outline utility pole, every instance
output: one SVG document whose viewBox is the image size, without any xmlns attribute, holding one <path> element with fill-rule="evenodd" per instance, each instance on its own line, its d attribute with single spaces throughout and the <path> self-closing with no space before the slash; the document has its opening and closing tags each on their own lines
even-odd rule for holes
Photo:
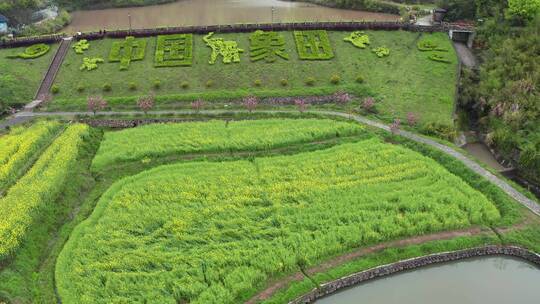
<svg viewBox="0 0 540 304">
<path fill-rule="evenodd" d="M 275 8 L 273 5 L 271 8 L 271 22 L 273 25 L 274 21 L 274 16 Z"/>
<path fill-rule="evenodd" d="M 128 13 L 129 25 L 129 32 L 133 31 L 132 30 L 132 22 L 131 15 L 132 14 Z"/>
</svg>

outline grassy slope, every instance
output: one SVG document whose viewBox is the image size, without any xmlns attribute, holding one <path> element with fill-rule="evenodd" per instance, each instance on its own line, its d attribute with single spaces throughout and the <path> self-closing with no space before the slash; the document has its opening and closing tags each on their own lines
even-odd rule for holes
<svg viewBox="0 0 540 304">
<path fill-rule="evenodd" d="M 4 99 L 9 104 L 23 104 L 32 101 L 41 81 L 45 74 L 58 46 L 58 44 L 51 45 L 51 50 L 43 56 L 35 59 L 8 59 L 6 56 L 23 52 L 25 48 L 4 49 L 0 49 L 0 99 Z"/>
<path fill-rule="evenodd" d="M 252 63 L 249 59 L 249 47 L 248 34 L 221 34 L 216 36 L 232 40 L 236 40 L 245 51 L 241 58 L 241 63 L 226 65 L 220 62 L 213 65 L 208 64 L 210 49 L 205 46 L 201 36 L 194 35 L 194 63 L 192 67 L 153 68 L 155 39 L 149 37 L 145 61 L 133 62 L 128 71 L 119 71 L 118 63 L 102 63 L 97 70 L 90 72 L 80 72 L 79 68 L 83 56 L 107 58 L 113 40 L 93 41 L 87 55 L 80 55 L 70 52 L 55 82 L 60 88 L 56 104 L 56 108 L 85 108 L 85 97 L 90 94 L 102 94 L 107 97 L 118 96 L 128 96 L 146 94 L 151 90 L 154 80 L 161 80 L 161 88 L 156 94 L 192 94 L 187 98 L 194 98 L 193 94 L 214 94 L 206 98 L 213 98 L 231 96 L 240 96 L 259 91 L 263 95 L 300 95 L 329 94 L 341 88 L 361 96 L 366 95 L 373 95 L 382 102 L 377 108 L 389 117 L 394 113 L 403 117 L 410 111 L 419 113 L 422 121 L 436 121 L 450 125 L 453 104 L 456 64 L 457 60 L 453 53 L 454 51 L 444 33 L 437 33 L 432 36 L 450 50 L 453 64 L 436 63 L 427 59 L 427 54 L 418 51 L 416 47 L 418 33 L 399 31 L 394 32 L 376 31 L 368 31 L 373 47 L 384 45 L 392 49 L 388 58 L 379 59 L 368 49 L 359 49 L 341 40 L 348 34 L 343 32 L 330 32 L 330 37 L 336 58 L 328 61 L 299 61 L 291 31 L 283 32 L 290 60 L 278 59 L 275 63 L 269 64 L 262 61 Z M 343 81 L 337 86 L 330 83 L 330 77 L 335 74 L 339 75 Z M 317 80 L 314 87 L 305 86 L 305 79 L 314 76 Z M 104 94 L 102 88 L 104 83 L 110 83 L 113 88 L 112 92 Z M 359 85 L 354 81 L 359 74 L 365 78 L 365 84 Z M 284 89 L 279 82 L 283 77 L 289 80 L 289 86 Z M 127 85 L 131 82 L 137 83 L 138 91 L 130 91 Z M 259 89 L 253 86 L 254 79 L 260 79 L 263 84 Z M 208 80 L 214 80 L 214 86 L 208 90 L 205 85 Z M 182 89 L 180 83 L 188 80 L 190 89 Z M 87 89 L 82 93 L 76 92 L 79 85 L 84 85 Z"/>
</svg>

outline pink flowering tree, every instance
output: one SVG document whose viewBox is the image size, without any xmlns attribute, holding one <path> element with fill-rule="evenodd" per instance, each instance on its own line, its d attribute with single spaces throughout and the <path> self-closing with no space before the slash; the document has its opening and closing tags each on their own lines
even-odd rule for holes
<svg viewBox="0 0 540 304">
<path fill-rule="evenodd" d="M 337 91 L 339 92 L 334 93 L 334 98 L 337 104 L 344 104 L 349 103 L 352 99 L 351 95 L 347 93 L 342 91 Z"/>
<path fill-rule="evenodd" d="M 297 107 L 299 111 L 300 112 L 302 113 L 306 111 L 308 107 L 308 103 L 306 103 L 306 101 L 302 99 L 296 99 L 294 102 Z"/>
<path fill-rule="evenodd" d="M 258 100 L 257 97 L 253 96 L 249 96 L 243 99 L 243 103 L 245 107 L 250 113 L 254 110 L 255 110 L 258 104 Z"/>
<path fill-rule="evenodd" d="M 204 101 L 201 99 L 197 99 L 199 100 L 194 101 L 191 103 L 191 107 L 194 111 L 199 112 L 204 106 Z"/>
<path fill-rule="evenodd" d="M 138 106 L 145 114 L 154 107 L 155 101 L 155 96 L 153 95 L 149 95 L 147 96 L 143 96 L 138 99 L 137 104 Z"/>
<path fill-rule="evenodd" d="M 398 134 L 400 129 L 401 123 L 400 119 L 396 118 L 393 122 L 389 127 L 392 134 Z"/>
<path fill-rule="evenodd" d="M 412 127 L 416 125 L 418 122 L 418 117 L 415 113 L 411 112 L 410 111 L 407 115 L 407 121 L 408 125 Z"/>
<path fill-rule="evenodd" d="M 365 98 L 364 98 L 361 105 L 362 109 L 366 111 L 367 112 L 372 112 L 374 109 L 375 103 L 375 99 L 372 97 L 367 97 Z"/>
<path fill-rule="evenodd" d="M 104 110 L 107 106 L 107 101 L 100 96 L 89 96 L 87 99 L 87 106 L 89 111 L 93 112 L 94 116 L 97 113 L 95 112 Z"/>
</svg>

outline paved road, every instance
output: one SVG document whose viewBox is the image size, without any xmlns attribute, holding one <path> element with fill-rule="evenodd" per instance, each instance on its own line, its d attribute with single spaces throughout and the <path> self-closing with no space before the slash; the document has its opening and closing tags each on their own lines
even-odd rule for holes
<svg viewBox="0 0 540 304">
<path fill-rule="evenodd" d="M 460 59 L 461 63 L 467 67 L 472 68 L 476 67 L 478 64 L 476 57 L 472 52 L 471 49 L 468 48 L 466 44 L 459 42 L 453 42 L 454 46 L 455 49 L 459 59 Z"/>
<path fill-rule="evenodd" d="M 478 174 L 482 176 L 497 186 L 514 199 L 540 217 L 540 205 L 525 196 L 514 188 L 504 180 L 498 177 L 482 167 L 480 165 L 463 154 L 452 148 L 425 137 L 420 136 L 411 132 L 400 130 L 397 134 L 416 142 L 428 145 L 438 150 L 459 160 L 466 166 Z M 340 112 L 328 111 L 307 111 L 310 113 L 347 118 L 358 122 L 367 125 L 384 130 L 388 132 L 391 130 L 388 125 L 359 116 Z M 85 115 L 91 116 L 92 112 L 20 112 L 15 115 L 15 119 L 30 119 L 33 117 L 45 117 L 58 116 L 66 118 Z M 151 111 L 147 114 L 161 115 L 170 114 L 196 114 L 197 112 L 186 110 L 173 110 L 169 111 Z M 205 110 L 197 113 L 203 114 L 248 113 L 244 110 Z M 139 111 L 128 111 L 124 112 L 99 112 L 96 114 L 108 116 L 143 114 Z M 295 111 L 289 111 L 270 110 L 266 111 L 255 111 L 261 113 L 295 113 Z"/>
</svg>

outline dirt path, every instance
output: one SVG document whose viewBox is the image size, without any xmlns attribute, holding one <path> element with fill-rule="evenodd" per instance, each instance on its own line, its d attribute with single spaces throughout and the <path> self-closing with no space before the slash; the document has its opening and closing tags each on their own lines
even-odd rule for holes
<svg viewBox="0 0 540 304">
<path fill-rule="evenodd" d="M 483 229 L 479 227 L 474 227 L 464 230 L 448 231 L 420 236 L 382 243 L 372 246 L 358 249 L 349 253 L 336 257 L 314 267 L 307 269 L 306 274 L 311 275 L 323 272 L 371 253 L 381 251 L 388 248 L 403 247 L 411 245 L 415 245 L 431 241 L 451 239 L 458 237 L 493 233 L 491 230 Z M 293 282 L 303 280 L 305 277 L 300 271 L 296 273 L 269 283 L 267 288 L 251 298 L 244 304 L 254 304 L 264 300 L 268 299 L 278 291 Z"/>
</svg>

